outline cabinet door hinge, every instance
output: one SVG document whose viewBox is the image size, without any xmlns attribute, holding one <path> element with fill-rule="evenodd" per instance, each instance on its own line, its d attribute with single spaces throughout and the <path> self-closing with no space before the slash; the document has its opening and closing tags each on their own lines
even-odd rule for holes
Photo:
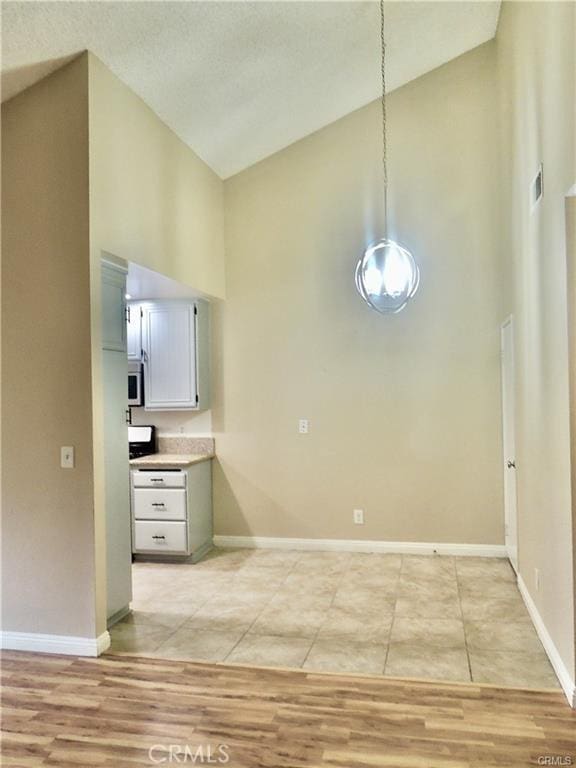
<svg viewBox="0 0 576 768">
<path fill-rule="evenodd" d="M 131 318 L 130 307 L 131 306 L 126 306 L 125 309 L 125 320 L 129 323 Z"/>
</svg>

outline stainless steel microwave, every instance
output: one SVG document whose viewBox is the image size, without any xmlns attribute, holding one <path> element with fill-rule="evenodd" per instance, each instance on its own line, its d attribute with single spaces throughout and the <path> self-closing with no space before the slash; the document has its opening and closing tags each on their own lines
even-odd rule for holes
<svg viewBox="0 0 576 768">
<path fill-rule="evenodd" d="M 128 362 L 128 404 L 131 406 L 144 406 L 143 378 L 142 363 Z"/>
</svg>

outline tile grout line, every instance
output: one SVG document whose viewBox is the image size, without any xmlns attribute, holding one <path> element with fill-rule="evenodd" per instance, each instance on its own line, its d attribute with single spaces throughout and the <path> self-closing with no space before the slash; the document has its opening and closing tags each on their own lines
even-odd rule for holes
<svg viewBox="0 0 576 768">
<path fill-rule="evenodd" d="M 147 652 L 154 653 L 158 652 L 164 644 L 174 636 L 184 625 L 188 621 L 192 618 L 195 614 L 204 604 L 210 598 L 206 598 L 206 600 L 200 604 L 194 612 L 185 618 L 183 620 L 172 632 L 160 641 L 160 643 L 152 649 L 146 652 L 131 652 L 135 655 L 145 655 Z M 135 568 L 135 563 L 131 563 L 131 573 L 132 577 L 142 569 L 139 568 Z M 113 631 L 114 627 L 122 625 L 125 619 L 123 619 L 111 628 Z M 125 618 L 133 614 L 133 610 L 131 607 L 130 611 Z M 162 586 L 157 588 L 160 593 Z M 115 653 L 108 648 L 108 652 Z M 133 600 L 129 602 L 138 602 Z M 151 623 L 150 626 L 154 626 Z M 146 625 L 145 623 L 142 624 Z"/>
<path fill-rule="evenodd" d="M 402 553 L 401 558 L 400 567 L 398 571 L 394 602 L 394 609 L 392 615 L 392 620 L 389 632 L 386 653 L 382 676 L 386 676 L 386 669 L 388 662 L 394 624 L 396 619 L 396 608 L 399 595 L 399 588 L 401 580 L 403 568 L 404 568 L 404 556 Z"/>
<path fill-rule="evenodd" d="M 302 668 L 309 656 L 312 649 L 318 638 L 321 629 L 323 625 L 321 624 L 316 633 L 306 656 L 301 666 Z M 344 570 L 339 580 L 335 590 L 328 610 L 333 607 L 337 592 L 346 574 Z M 386 647 L 386 652 L 383 670 L 381 674 L 384 677 L 384 671 L 388 654 L 392 624 L 391 626 Z M 402 560 L 396 578 L 397 584 L 394 599 L 394 605 L 396 600 L 398 584 L 400 579 L 400 574 L 402 566 Z M 348 642 L 354 642 L 354 636 L 344 638 Z M 335 636 L 335 637 L 331 639 L 342 640 L 343 638 Z M 393 612 L 393 621 L 394 619 L 394 610 Z"/>
<path fill-rule="evenodd" d="M 312 639 L 311 644 L 300 666 L 303 669 L 312 649 L 318 638 L 319 634 L 324 622 L 322 622 L 318 628 Z M 341 584 L 344 579 L 346 572 L 344 569 L 338 581 L 331 600 L 326 613 L 328 613 L 334 604 L 335 598 Z M 349 556 L 348 563 L 351 559 Z"/>
<path fill-rule="evenodd" d="M 469 672 L 470 682 L 474 682 L 471 663 L 470 652 L 469 648 L 463 609 L 462 606 L 462 598 L 459 575 L 456 561 L 454 561 L 455 572 L 459 606 L 460 610 L 465 646 Z"/>
<path fill-rule="evenodd" d="M 225 570 L 227 581 L 217 590 L 212 594 L 205 597 L 193 613 L 186 617 L 183 622 L 166 637 L 162 640 L 158 646 L 147 651 L 135 652 L 135 655 L 145 655 L 149 653 L 155 654 L 161 651 L 161 648 L 189 621 L 193 619 L 196 615 L 213 597 L 217 597 L 224 592 L 232 577 L 227 574 L 232 574 L 232 571 Z M 241 635 L 241 636 L 230 653 L 243 638 L 248 630 Z M 191 631 L 195 631 L 200 632 L 204 630 L 191 627 Z M 242 568 L 235 568 L 234 573 L 238 573 Z"/>
<path fill-rule="evenodd" d="M 211 595 L 208 595 L 202 603 L 192 615 L 189 620 L 193 619 L 196 614 L 205 606 L 206 606 L 212 597 L 217 597 L 224 592 L 225 588 L 226 587 L 222 586 L 218 590 Z M 191 631 L 195 631 L 197 632 L 202 630 L 197 628 L 191 627 Z M 163 642 L 167 642 L 170 638 L 169 638 Z M 161 644 L 164 645 L 164 643 Z"/>
<path fill-rule="evenodd" d="M 249 625 L 236 643 L 227 655 L 221 661 L 225 662 L 245 637 L 249 634 L 250 630 L 264 611 L 270 604 L 278 593 L 290 575 L 294 570 L 297 564 L 302 558 L 302 553 L 292 561 L 291 567 L 287 572 L 283 579 L 273 593 L 268 601 L 264 604 L 262 608 L 257 614 L 254 619 Z"/>
</svg>

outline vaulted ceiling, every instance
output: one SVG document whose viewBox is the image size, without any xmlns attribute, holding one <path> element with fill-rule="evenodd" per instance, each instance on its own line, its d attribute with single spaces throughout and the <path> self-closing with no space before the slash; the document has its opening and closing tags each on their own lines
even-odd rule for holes
<svg viewBox="0 0 576 768">
<path fill-rule="evenodd" d="M 213 2 L 2 2 L 2 94 L 5 101 L 83 50 L 90 49 L 222 177 L 229 176 L 379 97 L 379 10 L 377 2 L 288 1 L 284 2 Z M 386 27 L 389 89 L 396 88 L 494 37 L 501 3 L 481 0 L 474 2 L 386 2 Z"/>
</svg>

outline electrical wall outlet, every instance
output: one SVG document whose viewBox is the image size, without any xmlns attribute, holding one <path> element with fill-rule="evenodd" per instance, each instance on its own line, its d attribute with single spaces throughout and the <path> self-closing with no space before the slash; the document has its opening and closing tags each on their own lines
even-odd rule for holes
<svg viewBox="0 0 576 768">
<path fill-rule="evenodd" d="M 61 468 L 70 469 L 74 469 L 74 446 L 62 446 L 61 449 L 60 462 Z"/>
<path fill-rule="evenodd" d="M 299 420 L 299 433 L 302 434 L 308 434 L 309 430 L 309 420 L 305 418 L 303 418 Z"/>
<path fill-rule="evenodd" d="M 364 523 L 364 510 L 360 509 L 354 509 L 353 512 L 353 519 L 355 524 L 359 525 L 363 525 Z"/>
<path fill-rule="evenodd" d="M 538 568 L 534 568 L 534 580 L 535 588 L 538 592 L 540 589 L 540 572 Z"/>
</svg>

